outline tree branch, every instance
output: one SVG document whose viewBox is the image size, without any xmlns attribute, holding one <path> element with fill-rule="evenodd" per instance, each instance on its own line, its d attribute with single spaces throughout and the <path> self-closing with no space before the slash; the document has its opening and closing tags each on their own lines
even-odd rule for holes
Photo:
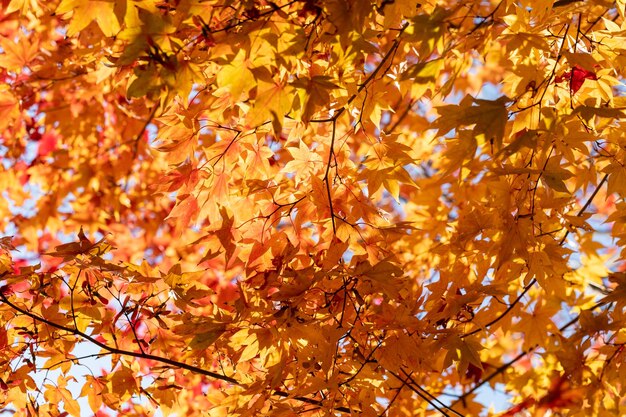
<svg viewBox="0 0 626 417">
<path fill-rule="evenodd" d="M 467 392 L 462 395 L 449 406 L 453 407 L 457 404 L 462 401 L 492 379 L 501 374 L 507 369 L 522 358 L 536 349 L 531 347 L 531 349 L 525 350 L 521 352 L 513 359 L 501 365 L 492 373 L 487 377 L 482 380 Z M 581 315 L 579 314 L 568 322 L 559 328 L 559 333 L 570 327 L 579 321 Z M 592 311 L 608 303 L 606 302 L 600 301 L 585 311 Z"/>
<path fill-rule="evenodd" d="M 0 291 L 0 301 L 16 311 L 31 318 L 36 321 L 77 336 L 92 343 L 93 344 L 112 354 L 134 357 L 140 359 L 151 360 L 189 371 L 198 374 L 239 386 L 246 386 L 234 378 L 213 372 L 182 362 L 146 353 L 136 352 L 130 351 L 109 346 L 97 340 L 93 337 L 77 329 L 68 327 L 54 322 L 47 319 L 18 306 L 12 302 Z M 272 395 L 280 397 L 293 399 L 305 403 L 323 407 L 322 401 L 300 396 L 296 396 L 292 397 L 288 392 L 277 390 L 273 390 Z M 334 407 L 334 411 L 346 413 L 352 413 L 348 407 Z"/>
<path fill-rule="evenodd" d="M 538 281 L 534 277 L 524 288 L 524 289 L 510 305 L 506 309 L 503 313 L 483 326 L 461 336 L 462 339 L 473 335 L 492 326 L 503 318 L 517 305 L 530 289 Z M 576 217 L 580 217 L 586 210 L 590 206 L 600 189 L 608 179 L 608 174 L 605 174 L 596 187 L 583 206 L 576 215 Z M 562 246 L 570 232 L 567 229 L 566 232 L 559 242 L 559 246 Z"/>
</svg>

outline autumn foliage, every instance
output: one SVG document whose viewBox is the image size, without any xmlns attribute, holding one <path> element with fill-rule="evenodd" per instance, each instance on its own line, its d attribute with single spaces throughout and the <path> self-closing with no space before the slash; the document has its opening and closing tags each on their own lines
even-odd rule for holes
<svg viewBox="0 0 626 417">
<path fill-rule="evenodd" d="M 626 271 L 622 257 L 626 246 L 626 38 L 625 1 L 479 0 L 2 0 L 0 19 L 0 159 L 0 351 L 0 411 L 27 416 L 201 416 L 479 416 L 626 416 Z"/>
</svg>

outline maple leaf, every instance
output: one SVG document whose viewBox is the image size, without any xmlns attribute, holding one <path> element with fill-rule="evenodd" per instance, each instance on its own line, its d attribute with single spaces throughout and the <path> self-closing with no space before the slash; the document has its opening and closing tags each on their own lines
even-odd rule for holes
<svg viewBox="0 0 626 417">
<path fill-rule="evenodd" d="M 37 0 L 11 0 L 6 8 L 6 15 L 17 11 L 24 15 L 31 9 L 36 12 L 40 12 L 41 10 Z"/>
<path fill-rule="evenodd" d="M 247 60 L 245 50 L 240 49 L 232 60 L 228 64 L 223 67 L 217 75 L 217 82 L 218 86 L 228 91 L 231 97 L 231 101 L 238 101 L 243 94 L 247 94 L 252 88 L 256 86 L 255 76 L 251 71 L 248 66 L 249 61 Z"/>
<path fill-rule="evenodd" d="M 280 82 L 274 82 L 268 83 L 260 80 L 257 86 L 257 93 L 253 110 L 249 115 L 249 125 L 256 126 L 271 118 L 275 132 L 281 133 L 283 121 L 284 116 L 288 114 L 291 108 L 294 94 L 293 87 L 288 85 L 284 85 Z"/>
<path fill-rule="evenodd" d="M 610 294 L 606 295 L 603 299 L 604 302 L 616 302 L 618 307 L 623 307 L 626 303 L 626 273 L 621 272 L 610 274 L 608 278 L 612 282 L 616 284 L 616 287 L 612 290 Z"/>
<path fill-rule="evenodd" d="M 58 136 L 51 132 L 44 133 L 39 141 L 38 154 L 39 157 L 43 157 L 47 156 L 50 152 L 54 151 L 57 147 Z"/>
<path fill-rule="evenodd" d="M 300 139 L 298 148 L 292 147 L 287 148 L 293 159 L 286 164 L 283 169 L 283 172 L 295 172 L 295 177 L 296 185 L 304 181 L 317 172 L 323 164 L 322 157 L 316 152 L 312 152 L 308 146 Z"/>
<path fill-rule="evenodd" d="M 450 348 L 444 361 L 447 365 L 452 361 L 458 361 L 457 368 L 460 375 L 467 374 L 470 364 L 483 371 L 483 367 L 479 352 L 482 348 L 479 343 L 472 341 L 465 341 L 455 337 L 453 337 L 449 343 Z"/>
<path fill-rule="evenodd" d="M 569 193 L 564 181 L 565 180 L 572 177 L 573 175 L 571 172 L 561 167 L 559 161 L 555 159 L 550 159 L 547 165 L 542 177 L 549 187 L 550 187 L 557 191 L 565 193 Z"/>
<path fill-rule="evenodd" d="M 198 203 L 196 197 L 190 194 L 180 195 L 178 201 L 174 207 L 166 218 L 167 219 L 177 219 L 177 227 L 181 230 L 187 228 L 192 220 L 192 218 L 196 215 L 198 207 Z"/>
<path fill-rule="evenodd" d="M 521 329 L 524 333 L 524 346 L 528 348 L 538 345 L 542 345 L 545 343 L 545 339 L 549 336 L 549 332 L 555 333 L 557 330 L 551 318 L 555 314 L 555 310 L 552 306 L 548 307 L 542 306 L 537 306 L 531 314 L 529 314 L 528 320 L 525 320 L 523 328 Z"/>
<path fill-rule="evenodd" d="M 474 125 L 473 132 L 474 136 L 478 136 L 482 137 L 483 141 L 495 141 L 499 150 L 505 131 L 505 127 L 507 119 L 507 111 L 505 105 L 510 98 L 503 96 L 495 100 L 491 100 L 475 99 L 470 96 L 466 96 L 459 105 L 452 105 L 442 106 L 437 109 L 440 116 L 435 122 L 433 126 L 437 128 L 439 136 L 447 133 L 451 130 L 457 128 L 461 125 Z"/>
<path fill-rule="evenodd" d="M 560 83 L 564 81 L 568 81 L 570 90 L 572 94 L 578 92 L 582 86 L 585 80 L 589 79 L 592 80 L 599 80 L 595 72 L 586 70 L 576 64 L 571 70 L 564 73 L 556 77 L 555 78 L 555 83 Z"/>
<path fill-rule="evenodd" d="M 0 46 L 3 52 L 0 56 L 0 67 L 6 68 L 7 70 L 21 73 L 23 69 L 27 67 L 35 57 L 37 57 L 39 46 L 36 41 L 31 43 L 28 39 L 21 38 L 17 43 L 7 38 L 0 39 Z"/>
<path fill-rule="evenodd" d="M 339 87 L 333 83 L 331 78 L 327 76 L 317 75 L 311 78 L 305 79 L 299 79 L 293 82 L 292 85 L 300 90 L 300 95 L 302 120 L 310 120 L 314 114 L 326 106 L 327 106 L 330 101 L 330 92 Z"/>
<path fill-rule="evenodd" d="M 78 234 L 79 242 L 72 242 L 56 246 L 53 252 L 44 253 L 45 255 L 62 258 L 62 259 L 67 260 L 74 258 L 78 255 L 90 253 L 99 254 L 97 255 L 103 254 L 106 250 L 106 241 L 103 239 L 93 244 L 84 234 L 82 226 Z"/>
<path fill-rule="evenodd" d="M 73 12 L 67 32 L 68 36 L 72 36 L 84 29 L 93 21 L 97 22 L 104 35 L 109 37 L 114 36 L 120 31 L 120 25 L 115 12 L 115 3 L 111 1 L 99 0 L 89 0 L 85 1 L 79 0 L 63 0 L 56 9 L 55 14 L 63 14 L 74 11 Z"/>
<path fill-rule="evenodd" d="M 6 329 L 2 328 L 1 330 L 0 328 L 0 348 L 5 349 L 9 344 L 8 335 Z"/>
<path fill-rule="evenodd" d="M 624 138 L 626 57 L 625 2 L 538 1 L 534 2 L 306 1 L 216 1 L 2 0 L 0 51 L 0 235 L 0 267 L 0 408 L 21 415 L 76 415 L 112 413 L 122 415 L 342 415 L 490 414 L 488 401 L 479 392 L 495 383 L 513 402 L 503 414 L 622 415 L 624 334 L 626 227 L 626 142 Z"/>
<path fill-rule="evenodd" d="M 123 398 L 127 398 L 137 391 L 137 381 L 131 369 L 125 366 L 123 366 L 108 376 L 107 388 L 112 392 L 118 394 Z"/>
<path fill-rule="evenodd" d="M 13 236 L 5 236 L 0 238 L 0 249 L 1 249 L 5 251 L 16 250 L 16 249 L 12 242 L 13 238 Z"/>
<path fill-rule="evenodd" d="M 14 95 L 4 89 L 0 88 L 0 127 L 4 128 L 10 124 L 12 119 L 17 114 L 18 110 L 18 102 Z"/>
</svg>

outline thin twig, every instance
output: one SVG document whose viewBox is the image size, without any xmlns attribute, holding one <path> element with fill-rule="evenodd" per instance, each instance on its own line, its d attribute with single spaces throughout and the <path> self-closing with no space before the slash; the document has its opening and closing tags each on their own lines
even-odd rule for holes
<svg viewBox="0 0 626 417">
<path fill-rule="evenodd" d="M 521 352 L 514 358 L 496 368 L 496 370 L 487 377 L 482 380 L 471 389 L 462 395 L 449 406 L 453 407 L 457 404 L 462 401 L 492 379 L 501 374 L 507 369 L 522 358 L 536 349 L 535 347 L 528 349 Z M 559 328 L 559 332 L 562 332 L 580 320 L 581 313 L 573 318 L 568 322 Z M 592 311 L 608 303 L 604 301 L 600 301 L 585 311 Z"/>
<path fill-rule="evenodd" d="M 490 327 L 501 320 L 503 318 L 517 305 L 530 289 L 538 281 L 534 277 L 524 288 L 524 290 L 519 295 L 506 309 L 503 313 L 483 326 L 475 329 L 472 331 L 461 336 L 463 338 L 471 336 Z M 583 206 L 576 215 L 576 217 L 582 216 L 588 207 L 589 207 L 601 188 L 608 179 L 608 174 L 605 174 Z M 563 245 L 566 239 L 569 234 L 569 230 L 565 230 L 567 231 L 559 242 L 559 246 Z"/>
<path fill-rule="evenodd" d="M 151 360 L 179 368 L 187 370 L 193 373 L 198 374 L 239 386 L 245 386 L 240 382 L 234 378 L 197 367 L 189 364 L 147 353 L 135 352 L 109 346 L 97 340 L 93 337 L 81 331 L 54 322 L 38 315 L 18 306 L 12 302 L 0 291 L 0 300 L 12 309 L 37 321 L 82 338 L 112 354 L 128 356 L 147 360 Z M 300 396 L 294 396 L 286 391 L 274 390 L 271 394 L 279 397 L 288 398 L 312 405 L 323 406 L 323 402 L 318 400 Z M 347 413 L 352 412 L 348 407 L 339 406 L 332 410 Z"/>
</svg>

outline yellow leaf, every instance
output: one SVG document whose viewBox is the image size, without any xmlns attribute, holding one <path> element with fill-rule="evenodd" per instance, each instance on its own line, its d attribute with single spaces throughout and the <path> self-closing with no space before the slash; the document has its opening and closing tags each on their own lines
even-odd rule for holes
<svg viewBox="0 0 626 417">
<path fill-rule="evenodd" d="M 470 364 L 482 370 L 483 367 L 479 352 L 483 347 L 476 341 L 461 338 L 457 336 L 452 336 L 448 341 L 448 351 L 445 359 L 444 360 L 444 366 L 449 366 L 453 360 L 457 362 L 458 373 L 464 376 Z"/>
<path fill-rule="evenodd" d="M 256 81 L 254 76 L 248 67 L 248 62 L 246 59 L 246 53 L 244 49 L 240 49 L 234 59 L 227 65 L 223 66 L 217 75 L 216 81 L 220 89 L 224 89 L 230 93 L 231 101 L 236 101 L 240 100 L 243 94 L 247 95 L 250 90 L 256 86 Z"/>
<path fill-rule="evenodd" d="M 243 362 L 248 361 L 258 355 L 259 351 L 259 345 L 258 340 L 254 339 L 250 344 L 245 347 L 241 354 L 238 361 Z"/>
<path fill-rule="evenodd" d="M 41 11 L 41 8 L 39 7 L 38 0 L 11 0 L 5 12 L 5 16 L 16 11 L 20 12 L 20 14 L 25 15 L 31 9 L 36 13 Z"/>
<path fill-rule="evenodd" d="M 23 68 L 27 66 L 36 56 L 38 52 L 38 41 L 24 37 L 20 37 L 17 43 L 8 38 L 0 38 L 0 47 L 3 52 L 0 56 L 0 67 L 6 68 L 7 70 L 21 73 Z"/>
<path fill-rule="evenodd" d="M 203 350 L 214 343 L 224 332 L 227 328 L 223 325 L 214 328 L 207 331 L 204 331 L 195 335 L 189 343 L 189 347 L 194 350 Z"/>
<path fill-rule="evenodd" d="M 60 388 L 60 387 L 56 389 L 58 389 L 63 401 L 64 406 L 63 407 L 69 414 L 75 417 L 80 417 L 81 415 L 80 407 L 78 403 L 72 396 L 69 390 L 65 388 Z"/>
<path fill-rule="evenodd" d="M 614 163 L 616 164 L 610 164 L 604 171 L 609 173 L 607 188 L 607 193 L 616 193 L 621 196 L 626 196 L 626 168 L 620 164 Z"/>
<path fill-rule="evenodd" d="M 94 413 L 100 409 L 102 405 L 102 398 L 101 394 L 105 386 L 101 381 L 94 377 L 90 375 L 85 375 L 86 382 L 81 390 L 80 397 L 87 396 L 88 402 L 91 409 Z"/>
<path fill-rule="evenodd" d="M 293 87 L 277 82 L 269 82 L 260 81 L 258 85 L 258 90 L 254 106 L 248 116 L 249 126 L 256 126 L 268 120 L 272 120 L 276 132 L 282 130 L 283 119 L 290 111 L 293 100 L 294 91 Z"/>
<path fill-rule="evenodd" d="M 6 127 L 11 124 L 12 120 L 18 113 L 19 108 L 18 106 L 18 102 L 14 95 L 8 91 L 4 88 L 0 87 L 0 129 L 4 129 Z"/>
<path fill-rule="evenodd" d="M 554 157 L 549 159 L 544 170 L 543 170 L 541 178 L 549 187 L 557 191 L 565 193 L 569 193 L 564 181 L 572 177 L 572 173 L 561 166 L 560 157 Z"/>
<path fill-rule="evenodd" d="M 291 173 L 295 172 L 295 178 L 296 184 L 299 184 L 315 173 L 323 164 L 322 157 L 316 152 L 312 152 L 306 144 L 301 140 L 298 148 L 292 147 L 287 148 L 293 159 L 286 164 L 282 171 L 285 173 Z"/>
<path fill-rule="evenodd" d="M 531 314 L 527 313 L 522 313 L 522 318 L 519 324 L 520 329 L 524 334 L 523 344 L 525 349 L 533 348 L 537 345 L 544 346 L 550 333 L 554 333 L 558 331 L 551 318 L 559 309 L 551 306 L 537 304 Z"/>
<path fill-rule="evenodd" d="M 303 78 L 293 82 L 293 86 L 300 89 L 302 119 L 305 120 L 310 120 L 314 114 L 324 108 L 328 109 L 331 101 L 330 98 L 330 92 L 334 89 L 338 88 L 338 86 L 331 82 L 331 78 L 327 76 L 314 76 L 311 78 Z"/>
<path fill-rule="evenodd" d="M 115 1 L 87 0 L 63 0 L 56 9 L 56 14 L 64 14 L 73 11 L 69 27 L 68 26 L 67 36 L 73 36 L 87 27 L 91 22 L 96 21 L 105 36 L 110 37 L 114 36 L 120 31 L 120 27 L 118 19 L 115 13 Z"/>
<path fill-rule="evenodd" d="M 463 99 L 459 105 L 451 105 L 441 106 L 437 108 L 440 118 L 435 121 L 433 127 L 438 128 L 438 135 L 444 135 L 453 129 L 457 129 L 461 126 L 475 125 L 472 131 L 475 137 L 481 139 L 481 143 L 493 141 L 497 149 L 500 149 L 505 131 L 505 127 L 507 122 L 507 114 L 506 103 L 510 101 L 506 95 L 494 100 L 475 99 L 468 95 Z"/>
<path fill-rule="evenodd" d="M 122 401 L 131 397 L 137 390 L 137 383 L 132 371 L 128 367 L 124 366 L 122 368 L 110 374 L 109 373 L 107 386 L 109 391 L 118 395 Z"/>
</svg>

